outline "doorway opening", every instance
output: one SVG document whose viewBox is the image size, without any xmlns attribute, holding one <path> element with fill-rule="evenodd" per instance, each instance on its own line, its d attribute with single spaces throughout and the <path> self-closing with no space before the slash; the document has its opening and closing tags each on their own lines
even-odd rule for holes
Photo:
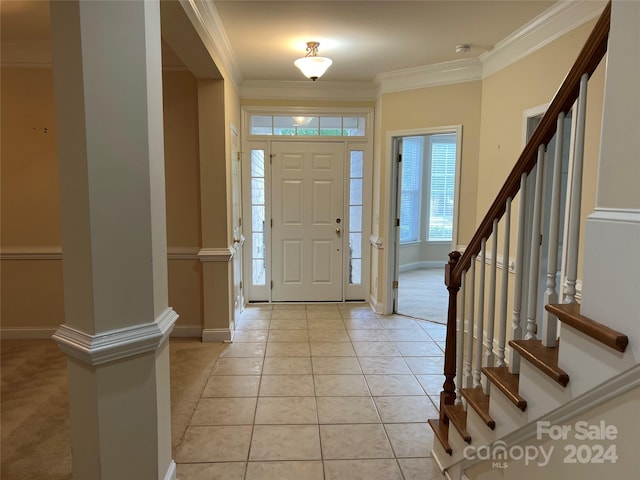
<svg viewBox="0 0 640 480">
<path fill-rule="evenodd" d="M 541 214 L 540 233 L 541 238 L 538 271 L 546 273 L 538 275 L 536 314 L 537 332 L 542 332 L 542 320 L 544 309 L 544 299 L 547 282 L 547 276 L 546 272 L 549 255 L 549 229 L 551 214 L 551 201 L 554 164 L 555 160 L 556 136 L 554 136 L 547 145 L 545 166 L 543 170 L 542 188 L 543 193 Z M 568 200 L 560 202 L 558 233 L 558 246 L 556 276 L 556 285 L 563 285 L 566 265 L 562 264 L 563 259 L 566 259 L 568 212 L 567 208 L 571 186 L 569 180 L 575 140 L 575 116 L 573 110 L 569 110 L 565 116 L 564 125 L 563 151 L 560 159 L 561 163 L 560 197 Z M 544 115 L 547 105 L 525 111 L 524 144 L 529 140 Z M 531 265 L 531 249 L 525 249 L 523 257 L 522 292 L 521 305 L 526 307 L 529 301 L 528 297 Z M 524 239 L 530 239 L 533 226 L 534 195 L 528 195 L 525 206 L 526 216 L 524 235 Z M 533 193 L 538 172 L 535 166 L 527 178 L 526 190 Z"/>
<path fill-rule="evenodd" d="M 391 220 L 392 230 L 390 238 L 394 239 L 392 256 L 394 279 L 390 286 L 390 297 L 394 313 L 446 324 L 448 300 L 447 292 L 444 286 L 444 269 L 449 253 L 456 246 L 461 127 L 446 127 L 393 136 L 393 180 L 392 184 L 394 199 Z"/>
<path fill-rule="evenodd" d="M 359 111 L 347 114 L 322 110 L 312 111 L 293 109 L 282 110 L 243 107 L 243 176 L 245 183 L 243 209 L 247 227 L 247 239 L 244 245 L 245 259 L 245 297 L 248 302 L 337 302 L 366 300 L 370 275 L 369 248 L 372 184 L 371 114 Z"/>
</svg>

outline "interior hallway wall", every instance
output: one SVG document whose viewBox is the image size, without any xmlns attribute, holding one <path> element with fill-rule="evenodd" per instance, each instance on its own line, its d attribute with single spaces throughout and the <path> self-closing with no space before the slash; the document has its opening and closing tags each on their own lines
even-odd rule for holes
<svg viewBox="0 0 640 480">
<path fill-rule="evenodd" d="M 1 262 L 1 328 L 18 336 L 48 337 L 58 325 L 64 323 L 57 154 L 52 69 L 5 67 L 0 69 L 2 90 L 1 115 L 1 215 L 0 243 L 3 255 Z M 167 204 L 167 218 L 169 302 L 180 315 L 176 325 L 176 334 L 183 327 L 201 329 L 203 321 L 202 278 L 202 265 L 197 256 L 200 245 L 200 185 L 198 148 L 197 87 L 195 77 L 186 70 L 164 70 L 163 75 L 165 169 Z"/>
</svg>

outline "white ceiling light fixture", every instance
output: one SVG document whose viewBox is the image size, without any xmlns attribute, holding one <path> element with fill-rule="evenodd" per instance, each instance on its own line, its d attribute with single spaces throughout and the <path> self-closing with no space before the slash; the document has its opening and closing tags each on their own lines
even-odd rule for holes
<svg viewBox="0 0 640 480">
<path fill-rule="evenodd" d="M 321 77 L 332 64 L 332 60 L 326 57 L 319 57 L 317 51 L 319 46 L 319 42 L 307 42 L 306 56 L 298 59 L 293 63 L 304 75 L 314 81 Z"/>
</svg>

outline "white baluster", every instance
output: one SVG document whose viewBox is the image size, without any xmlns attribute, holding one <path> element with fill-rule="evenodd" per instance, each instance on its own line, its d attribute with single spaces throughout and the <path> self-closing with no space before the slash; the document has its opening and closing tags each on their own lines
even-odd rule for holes
<svg viewBox="0 0 640 480">
<path fill-rule="evenodd" d="M 526 187 L 527 181 L 527 173 L 521 175 L 518 223 L 518 229 L 517 244 L 515 266 L 514 293 L 514 299 L 512 323 L 512 338 L 519 341 L 522 337 L 522 324 L 521 320 L 522 308 L 522 297 L 523 275 L 525 235 L 527 191 Z M 514 351 L 512 357 L 509 367 L 510 373 L 519 373 L 520 359 L 520 354 Z"/>
<path fill-rule="evenodd" d="M 459 304 L 457 310 L 458 314 L 457 321 L 456 372 L 456 404 L 461 404 L 462 400 L 460 391 L 463 387 L 463 368 L 464 346 L 464 333 L 465 311 L 465 274 L 463 273 L 461 280 L 461 284 L 460 291 L 458 295 L 458 302 Z"/>
<path fill-rule="evenodd" d="M 586 104 L 588 75 L 585 73 L 581 79 L 578 101 L 575 150 L 574 152 L 569 221 L 569 228 L 567 256 L 566 290 L 565 292 L 564 303 L 576 303 L 576 288 L 578 261 L 582 189 L 582 182 L 584 150 L 586 111 Z"/>
<path fill-rule="evenodd" d="M 476 257 L 472 255 L 468 281 L 467 279 L 469 289 L 469 311 L 468 328 L 465 358 L 465 384 L 468 388 L 475 387 L 472 369 L 473 361 L 474 330 L 475 312 L 475 269 Z"/>
<path fill-rule="evenodd" d="M 549 226 L 548 257 L 546 279 L 547 277 L 544 300 L 545 305 L 550 304 L 557 303 L 558 297 L 556 286 L 559 233 L 560 213 L 560 202 L 564 132 L 565 113 L 561 112 L 558 117 L 557 124 L 553 172 Z M 543 312 L 543 322 L 541 339 L 544 346 L 549 347 L 555 347 L 557 335 L 557 318 L 552 314 L 545 310 Z"/>
<path fill-rule="evenodd" d="M 509 278 L 509 263 L 511 216 L 511 204 L 512 200 L 510 196 L 506 202 L 504 219 L 505 223 L 505 230 L 503 250 L 503 260 L 502 279 L 500 303 L 500 309 L 498 343 L 496 367 L 505 367 L 506 324 L 507 319 L 508 284 Z"/>
<path fill-rule="evenodd" d="M 497 266 L 498 236 L 498 219 L 494 219 L 492 230 L 492 243 L 488 301 L 487 324 L 487 328 L 485 344 L 485 366 L 490 367 L 494 367 L 494 354 L 493 347 L 495 322 L 496 288 Z"/>
<path fill-rule="evenodd" d="M 536 177 L 534 199 L 534 205 L 530 246 L 531 250 L 529 273 L 529 279 L 527 301 L 527 317 L 525 339 L 530 340 L 536 338 L 536 322 L 538 298 L 538 286 L 541 243 L 541 216 L 543 192 L 545 145 L 538 146 L 538 157 L 536 167 Z"/>
<path fill-rule="evenodd" d="M 484 305 L 485 277 L 486 255 L 486 238 L 483 238 L 481 244 L 480 271 L 479 275 L 478 294 L 477 328 L 476 339 L 475 366 L 474 373 L 477 373 L 478 381 L 478 386 L 480 386 L 480 374 L 482 366 L 482 358 L 484 330 Z"/>
</svg>

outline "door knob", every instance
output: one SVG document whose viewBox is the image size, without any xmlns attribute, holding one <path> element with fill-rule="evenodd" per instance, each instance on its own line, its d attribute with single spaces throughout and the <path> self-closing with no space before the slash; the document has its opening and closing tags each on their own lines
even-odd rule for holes
<svg viewBox="0 0 640 480">
<path fill-rule="evenodd" d="M 340 235 L 341 231 L 341 230 L 340 228 L 336 228 L 335 230 L 337 235 Z"/>
</svg>

